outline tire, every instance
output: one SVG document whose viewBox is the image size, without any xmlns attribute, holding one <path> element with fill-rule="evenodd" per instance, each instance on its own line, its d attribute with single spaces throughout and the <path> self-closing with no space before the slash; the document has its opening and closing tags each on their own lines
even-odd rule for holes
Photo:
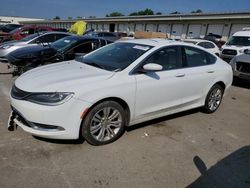
<svg viewBox="0 0 250 188">
<path fill-rule="evenodd" d="M 216 111 L 219 107 L 222 101 L 223 96 L 224 92 L 224 90 L 219 84 L 215 84 L 209 91 L 206 97 L 205 104 L 203 107 L 203 111 L 206 113 L 212 113 Z"/>
<path fill-rule="evenodd" d="M 127 119 L 126 114 L 123 108 L 119 103 L 112 101 L 105 101 L 93 107 L 86 116 L 83 122 L 82 123 L 81 129 L 81 133 L 83 137 L 89 144 L 98 146 L 108 144 L 113 142 L 122 136 L 123 132 L 124 134 L 125 127 L 127 123 Z"/>
</svg>

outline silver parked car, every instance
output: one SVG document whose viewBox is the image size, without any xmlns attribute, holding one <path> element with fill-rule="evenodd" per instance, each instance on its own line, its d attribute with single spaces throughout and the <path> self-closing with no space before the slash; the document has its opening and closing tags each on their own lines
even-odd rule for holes
<svg viewBox="0 0 250 188">
<path fill-rule="evenodd" d="M 249 80 L 250 82 L 250 49 L 248 49 L 244 51 L 244 54 L 236 56 L 230 61 L 230 65 L 232 66 L 233 72 L 234 77 L 242 79 Z"/>
<path fill-rule="evenodd" d="M 32 35 L 26 37 L 20 40 L 16 41 L 10 41 L 0 44 L 0 61 L 3 62 L 7 62 L 7 58 L 6 56 L 10 53 L 18 49 L 28 46 L 40 45 L 41 44 L 46 46 L 47 45 L 57 40 L 65 37 L 71 35 L 70 33 L 58 32 L 44 32 L 42 33 L 36 33 Z"/>
</svg>

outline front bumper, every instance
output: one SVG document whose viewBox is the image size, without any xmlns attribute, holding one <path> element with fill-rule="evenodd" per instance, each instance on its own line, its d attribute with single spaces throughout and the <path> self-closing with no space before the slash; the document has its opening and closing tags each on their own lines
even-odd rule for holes
<svg viewBox="0 0 250 188">
<path fill-rule="evenodd" d="M 0 57 L 0 62 L 7 63 L 8 61 L 9 60 L 5 57 Z"/>
<path fill-rule="evenodd" d="M 238 72 L 237 70 L 233 70 L 233 75 L 234 77 L 238 77 L 238 78 L 246 80 L 250 80 L 250 74 Z"/>
<path fill-rule="evenodd" d="M 84 110 L 89 108 L 91 105 L 90 103 L 73 98 L 63 104 L 56 106 L 48 106 L 36 104 L 26 101 L 22 100 L 18 100 L 11 97 L 11 104 L 13 111 L 11 112 L 8 124 L 8 129 L 13 130 L 15 126 L 19 126 L 25 131 L 33 135 L 46 138 L 59 139 L 79 139 L 79 132 L 81 124 L 82 118 L 81 120 L 81 115 Z"/>
</svg>

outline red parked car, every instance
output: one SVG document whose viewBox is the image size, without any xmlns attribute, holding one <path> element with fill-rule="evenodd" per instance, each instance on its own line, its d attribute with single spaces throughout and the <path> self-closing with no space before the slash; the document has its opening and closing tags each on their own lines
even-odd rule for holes
<svg viewBox="0 0 250 188">
<path fill-rule="evenodd" d="M 27 36 L 36 33 L 34 32 L 49 31 L 54 31 L 54 28 L 49 27 L 45 26 L 24 26 L 19 28 L 18 28 L 10 32 L 10 39 L 19 40 Z"/>
</svg>

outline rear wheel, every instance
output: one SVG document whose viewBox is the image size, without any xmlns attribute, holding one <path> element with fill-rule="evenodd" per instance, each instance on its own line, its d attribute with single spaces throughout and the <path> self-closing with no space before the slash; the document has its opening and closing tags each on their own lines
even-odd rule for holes
<svg viewBox="0 0 250 188">
<path fill-rule="evenodd" d="M 203 108 L 204 112 L 208 113 L 212 113 L 216 111 L 219 107 L 221 103 L 223 97 L 224 89 L 218 84 L 217 84 L 213 86 L 208 93 L 206 99 L 205 104 Z"/>
<path fill-rule="evenodd" d="M 104 145 L 112 142 L 118 139 L 124 132 L 127 120 L 126 119 L 126 114 L 123 108 L 119 103 L 112 101 L 105 101 L 105 102 L 98 104 L 91 109 L 90 111 L 87 115 L 82 124 L 82 128 L 81 131 L 82 135 L 86 140 L 89 143 L 93 145 Z"/>
</svg>

